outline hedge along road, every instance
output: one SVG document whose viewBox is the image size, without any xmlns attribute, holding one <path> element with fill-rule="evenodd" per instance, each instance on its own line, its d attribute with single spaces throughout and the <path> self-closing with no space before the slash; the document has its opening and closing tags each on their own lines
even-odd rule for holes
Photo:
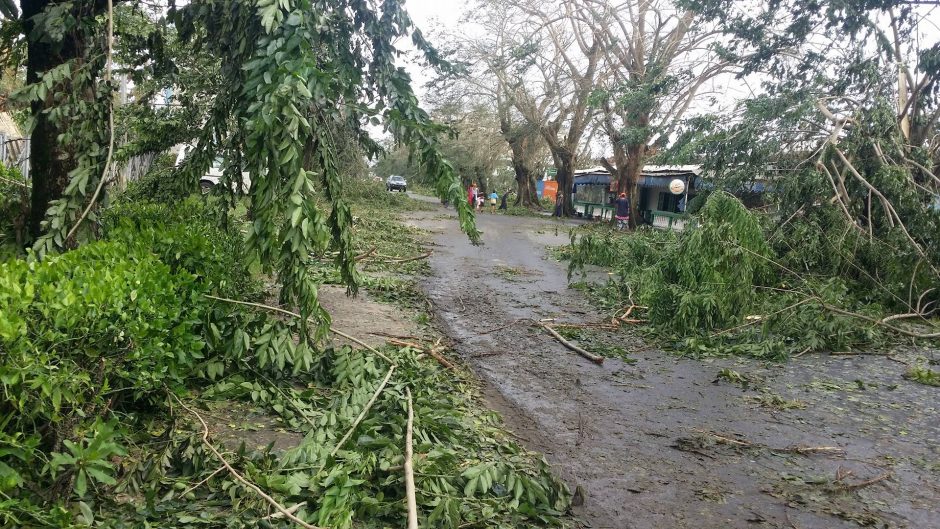
<svg viewBox="0 0 940 529">
<path fill-rule="evenodd" d="M 485 245 L 474 248 L 460 232 L 452 209 L 412 213 L 407 223 L 432 231 L 436 247 L 430 261 L 432 272 L 422 285 L 433 304 L 437 323 L 456 342 L 455 351 L 482 378 L 488 405 L 502 413 L 509 429 L 530 449 L 540 451 L 573 491 L 581 489 L 584 500 L 574 513 L 591 528 L 832 528 L 871 525 L 891 527 L 940 527 L 940 415 L 937 408 L 939 389 L 904 380 L 901 375 L 916 355 L 939 359 L 935 351 L 894 351 L 891 358 L 869 355 L 807 355 L 782 365 L 737 358 L 694 360 L 665 353 L 627 331 L 594 339 L 592 347 L 618 346 L 628 351 L 628 361 L 610 357 L 600 366 L 568 350 L 541 329 L 523 321 L 489 333 L 485 332 L 514 321 L 553 318 L 566 323 L 602 322 L 605 317 L 580 291 L 568 288 L 566 266 L 546 257 L 546 246 L 567 244 L 572 221 L 487 214 L 477 215 Z M 737 383 L 717 377 L 722 368 L 743 376 Z"/>
</svg>

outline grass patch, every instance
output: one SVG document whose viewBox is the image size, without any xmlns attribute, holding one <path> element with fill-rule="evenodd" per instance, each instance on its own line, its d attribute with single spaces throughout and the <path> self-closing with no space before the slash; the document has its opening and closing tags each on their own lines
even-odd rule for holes
<svg viewBox="0 0 940 529">
<path fill-rule="evenodd" d="M 931 369 L 926 366 L 920 365 L 909 368 L 904 374 L 904 378 L 921 384 L 937 387 L 940 387 L 940 372 Z"/>
</svg>

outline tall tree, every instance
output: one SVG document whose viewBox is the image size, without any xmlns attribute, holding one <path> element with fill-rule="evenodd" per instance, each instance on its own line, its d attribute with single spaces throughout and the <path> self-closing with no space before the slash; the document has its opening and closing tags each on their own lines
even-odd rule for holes
<svg viewBox="0 0 940 529">
<path fill-rule="evenodd" d="M 96 182 L 92 174 L 104 170 L 106 128 L 97 125 L 107 122 L 110 87 L 98 82 L 107 57 L 103 51 L 110 48 L 103 41 L 106 35 L 99 16 L 108 9 L 110 2 L 99 0 L 84 2 L 69 2 L 49 0 L 21 0 L 21 14 L 12 2 L 0 2 L 0 11 L 7 22 L 17 21 L 27 42 L 26 81 L 32 87 L 26 94 L 32 117 L 30 168 L 32 179 L 29 231 L 34 238 L 42 233 L 42 222 L 51 203 L 60 200 L 73 178 L 80 193 Z M 78 142 L 95 144 L 94 152 L 76 152 Z"/>
<path fill-rule="evenodd" d="M 619 2 L 584 0 L 584 7 L 578 13 L 591 19 L 604 44 L 604 69 L 607 74 L 598 85 L 592 103 L 600 109 L 600 123 L 610 143 L 613 156 L 600 158 L 602 165 L 616 177 L 618 192 L 628 193 L 634 211 L 630 221 L 635 224 L 637 219 L 639 177 L 647 157 L 658 148 L 667 144 L 683 117 L 701 95 L 702 87 L 716 77 L 731 70 L 735 65 L 719 56 L 717 34 L 710 24 L 696 17 L 693 11 L 679 9 L 669 0 L 629 0 Z"/>
<path fill-rule="evenodd" d="M 519 31 L 523 31 L 523 24 L 509 16 L 512 7 L 504 2 L 484 0 L 469 7 L 464 17 L 465 24 L 474 24 L 481 28 L 480 32 L 463 32 L 458 35 L 447 35 L 447 56 L 460 65 L 459 69 L 435 83 L 435 90 L 429 97 L 439 105 L 454 102 L 478 104 L 484 102 L 493 109 L 498 121 L 498 133 L 508 145 L 515 177 L 517 194 L 516 205 L 540 208 L 535 182 L 547 153 L 537 127 L 533 127 L 519 112 L 513 103 L 515 88 L 529 66 L 529 61 L 521 56 L 516 37 Z"/>
<path fill-rule="evenodd" d="M 548 3 L 525 0 L 510 0 L 514 15 L 520 18 L 526 30 L 519 33 L 515 52 L 520 59 L 528 62 L 524 74 L 514 79 L 502 72 L 496 72 L 511 90 L 513 104 L 529 123 L 537 129 L 547 145 L 553 160 L 559 192 L 563 193 L 563 211 L 567 216 L 573 213 L 571 194 L 575 169 L 579 166 L 578 154 L 584 147 L 585 135 L 590 127 L 595 112 L 590 102 L 597 83 L 603 74 L 604 38 L 596 25 L 582 13 L 585 7 L 572 0 L 560 0 Z"/>
</svg>

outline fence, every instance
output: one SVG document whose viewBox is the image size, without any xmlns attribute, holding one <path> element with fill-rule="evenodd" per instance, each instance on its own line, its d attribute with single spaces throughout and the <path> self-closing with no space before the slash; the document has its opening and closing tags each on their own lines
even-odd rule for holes
<svg viewBox="0 0 940 529">
<path fill-rule="evenodd" d="M 25 178 L 29 178 L 30 138 L 13 138 L 9 137 L 5 134 L 0 133 L 0 160 L 5 166 L 18 168 Z"/>
<path fill-rule="evenodd" d="M 16 167 L 27 180 L 30 176 L 30 138 L 12 138 L 5 134 L 0 133 L 0 163 L 7 167 Z M 137 180 L 148 171 L 156 157 L 156 153 L 146 153 L 130 158 L 122 167 L 115 165 L 110 170 L 111 182 L 123 188 L 127 182 Z"/>
</svg>

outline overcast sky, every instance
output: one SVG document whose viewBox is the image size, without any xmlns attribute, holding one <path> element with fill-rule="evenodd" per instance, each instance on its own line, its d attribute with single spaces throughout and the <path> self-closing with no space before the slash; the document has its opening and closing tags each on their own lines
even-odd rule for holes
<svg viewBox="0 0 940 529">
<path fill-rule="evenodd" d="M 405 0 L 404 4 L 416 25 L 434 45 L 434 29 L 443 29 L 447 32 L 456 34 L 475 31 L 474 23 L 461 22 L 461 17 L 468 4 L 467 0 Z M 734 79 L 730 76 L 724 76 L 713 80 L 702 91 L 715 98 L 724 111 L 730 108 L 735 102 L 753 95 L 752 90 L 758 89 L 759 79 Z M 934 3 L 925 3 L 914 7 L 914 11 L 920 19 L 916 33 L 916 43 L 922 50 L 940 41 L 940 8 Z M 431 75 L 419 66 L 412 63 L 405 65 L 414 80 L 413 86 L 422 103 L 426 101 L 424 84 L 431 79 Z M 689 114 L 719 110 L 712 107 L 708 100 L 703 99 L 693 104 Z M 884 29 L 888 28 L 888 19 L 885 17 L 877 23 L 884 23 Z M 601 144 L 600 150 L 607 149 Z"/>
</svg>

